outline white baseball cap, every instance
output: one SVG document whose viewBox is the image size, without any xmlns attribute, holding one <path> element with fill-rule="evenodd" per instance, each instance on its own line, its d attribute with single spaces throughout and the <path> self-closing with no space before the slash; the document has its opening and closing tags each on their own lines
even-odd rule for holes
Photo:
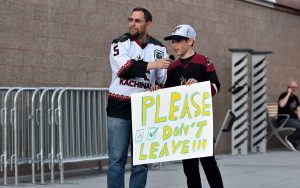
<svg viewBox="0 0 300 188">
<path fill-rule="evenodd" d="M 190 38 L 194 40 L 196 39 L 196 33 L 194 29 L 189 25 L 181 24 L 183 25 L 179 25 L 173 30 L 171 35 L 164 38 L 164 40 L 173 40 L 188 39 Z"/>
</svg>

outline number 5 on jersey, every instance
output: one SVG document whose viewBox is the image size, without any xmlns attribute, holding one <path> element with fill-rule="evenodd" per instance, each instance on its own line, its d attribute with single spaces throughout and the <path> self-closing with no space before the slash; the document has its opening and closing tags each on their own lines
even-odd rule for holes
<svg viewBox="0 0 300 188">
<path fill-rule="evenodd" d="M 116 45 L 113 47 L 114 53 L 113 55 L 115 56 L 119 55 L 119 52 L 118 45 Z"/>
</svg>

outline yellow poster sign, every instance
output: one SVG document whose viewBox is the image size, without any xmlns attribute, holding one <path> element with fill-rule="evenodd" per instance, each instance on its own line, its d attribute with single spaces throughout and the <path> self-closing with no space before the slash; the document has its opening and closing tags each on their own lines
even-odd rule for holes
<svg viewBox="0 0 300 188">
<path fill-rule="evenodd" d="M 180 86 L 149 92 L 136 93 L 131 95 L 132 113 L 133 157 L 133 165 L 141 164 L 161 162 L 177 160 L 200 157 L 213 156 L 213 114 L 210 81 L 185 86 Z"/>
</svg>

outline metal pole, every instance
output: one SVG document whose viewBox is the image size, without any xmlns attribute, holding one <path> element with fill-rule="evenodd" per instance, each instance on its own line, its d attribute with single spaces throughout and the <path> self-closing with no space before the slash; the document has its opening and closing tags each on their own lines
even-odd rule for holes
<svg viewBox="0 0 300 188">
<path fill-rule="evenodd" d="M 86 148 L 87 146 L 87 151 L 88 155 L 93 155 L 92 148 L 92 138 L 91 138 L 92 136 L 91 121 L 92 123 L 91 118 L 91 105 L 94 105 L 92 104 L 91 103 L 91 92 L 88 92 L 87 97 L 87 144 Z"/>
<path fill-rule="evenodd" d="M 62 116 L 63 118 L 62 109 L 62 98 L 65 92 L 65 89 L 62 89 L 59 94 L 58 99 L 58 105 L 59 123 L 59 150 L 58 157 L 59 161 L 60 177 L 60 182 L 63 183 L 64 183 L 64 164 L 63 159 L 64 161 L 63 150 L 63 121 Z"/>
<path fill-rule="evenodd" d="M 86 140 L 87 139 L 86 136 L 86 108 L 85 97 L 86 99 L 85 91 L 82 91 L 81 96 L 81 117 L 80 115 L 81 121 L 81 126 L 80 124 L 81 132 L 81 149 L 80 156 L 83 157 L 87 157 L 87 153 Z M 87 93 L 89 92 L 88 90 Z"/>
<path fill-rule="evenodd" d="M 37 116 L 36 112 L 38 108 L 38 104 L 37 106 L 36 103 L 37 99 L 39 102 L 39 96 L 41 92 L 44 88 L 39 88 L 35 90 L 32 96 L 31 102 L 32 106 L 31 115 L 31 159 L 32 177 L 32 183 L 35 184 L 36 182 L 35 172 L 36 154 L 36 138 L 37 136 L 35 131 L 37 123 L 38 123 Z"/>
<path fill-rule="evenodd" d="M 54 183 L 55 179 L 54 175 L 55 171 L 54 166 L 55 168 L 55 162 L 54 157 L 56 153 L 55 154 L 56 140 L 57 142 L 56 135 L 56 126 L 58 123 L 56 118 L 57 116 L 56 109 L 57 101 L 57 97 L 59 93 L 59 91 L 63 88 L 57 88 L 53 93 L 52 97 L 51 98 L 51 109 L 53 113 L 52 112 L 51 119 L 51 147 L 50 158 L 51 168 L 50 166 L 51 172 L 51 183 Z"/>
</svg>

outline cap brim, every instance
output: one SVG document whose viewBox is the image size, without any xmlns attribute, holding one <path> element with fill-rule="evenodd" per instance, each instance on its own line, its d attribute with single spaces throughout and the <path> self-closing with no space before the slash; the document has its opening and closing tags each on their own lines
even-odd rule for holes
<svg viewBox="0 0 300 188">
<path fill-rule="evenodd" d="M 177 40 L 188 39 L 190 38 L 178 35 L 170 35 L 172 36 L 165 37 L 164 40 Z"/>
</svg>

